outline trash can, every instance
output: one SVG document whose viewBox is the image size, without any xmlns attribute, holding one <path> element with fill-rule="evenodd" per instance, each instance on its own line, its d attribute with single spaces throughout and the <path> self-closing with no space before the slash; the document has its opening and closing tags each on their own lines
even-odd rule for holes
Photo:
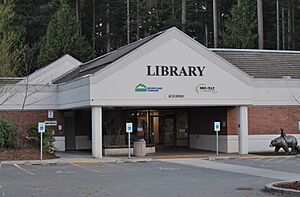
<svg viewBox="0 0 300 197">
<path fill-rule="evenodd" d="M 135 141 L 134 140 L 133 147 L 133 154 L 137 157 L 144 157 L 146 154 L 146 143 L 144 139 L 140 139 Z"/>
</svg>

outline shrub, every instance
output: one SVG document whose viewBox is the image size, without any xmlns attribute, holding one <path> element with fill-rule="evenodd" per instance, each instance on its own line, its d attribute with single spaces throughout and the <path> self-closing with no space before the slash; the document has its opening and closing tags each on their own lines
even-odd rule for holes
<svg viewBox="0 0 300 197">
<path fill-rule="evenodd" d="M 16 143 L 17 129 L 15 125 L 11 122 L 6 120 L 0 120 L 0 148 L 14 148 L 16 147 Z"/>
<path fill-rule="evenodd" d="M 55 140 L 53 136 L 52 132 L 50 129 L 46 128 L 45 133 L 43 133 L 43 153 L 53 153 L 54 149 L 55 150 L 54 146 L 54 142 Z M 40 147 L 40 134 L 38 131 L 38 124 L 31 124 L 27 132 L 28 133 L 28 137 L 29 143 L 35 147 Z"/>
</svg>

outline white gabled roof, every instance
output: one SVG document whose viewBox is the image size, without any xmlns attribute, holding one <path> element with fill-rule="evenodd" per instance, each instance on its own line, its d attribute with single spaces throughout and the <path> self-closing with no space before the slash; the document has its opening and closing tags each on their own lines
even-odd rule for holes
<svg viewBox="0 0 300 197">
<path fill-rule="evenodd" d="M 52 83 L 52 81 L 60 77 L 66 73 L 77 67 L 82 63 L 70 55 L 68 54 L 67 54 L 46 66 L 38 70 L 37 70 L 28 76 L 28 84 L 47 84 Z M 27 77 L 18 83 L 25 83 L 22 81 L 27 80 L 27 78 Z"/>
</svg>

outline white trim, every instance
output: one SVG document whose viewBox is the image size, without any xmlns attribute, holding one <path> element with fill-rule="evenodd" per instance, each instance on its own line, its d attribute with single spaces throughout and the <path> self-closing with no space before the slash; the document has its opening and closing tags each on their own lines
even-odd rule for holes
<svg viewBox="0 0 300 197">
<path fill-rule="evenodd" d="M 250 135 L 248 136 L 249 142 L 249 152 L 259 152 L 270 151 L 274 151 L 274 147 L 269 147 L 270 141 L 280 136 L 280 134 L 271 134 L 269 135 Z M 297 138 L 299 144 L 300 142 L 300 134 L 285 134 L 287 135 L 291 135 Z"/>
<path fill-rule="evenodd" d="M 272 53 L 288 53 L 293 54 L 295 53 L 300 54 L 300 51 L 284 50 L 274 50 L 258 49 L 241 49 L 225 48 L 210 48 L 208 49 L 214 52 L 215 51 L 229 51 L 246 52 L 255 52 Z"/>
<path fill-rule="evenodd" d="M 269 147 L 270 141 L 281 135 L 279 134 L 272 134 L 268 135 L 248 135 L 248 150 L 250 153 L 253 152 L 272 152 L 274 151 L 274 147 Z M 215 151 L 215 139 L 216 139 L 215 135 L 206 135 L 190 134 L 190 148 L 206 150 Z M 219 152 L 233 153 L 237 153 L 238 151 L 238 135 L 219 135 Z M 297 138 L 299 144 L 300 142 L 300 134 L 288 134 L 286 135 L 291 135 Z"/>
</svg>

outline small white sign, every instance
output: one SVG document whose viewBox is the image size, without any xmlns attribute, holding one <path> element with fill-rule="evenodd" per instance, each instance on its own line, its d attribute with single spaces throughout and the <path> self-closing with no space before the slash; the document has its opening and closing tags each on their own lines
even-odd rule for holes
<svg viewBox="0 0 300 197">
<path fill-rule="evenodd" d="M 298 121 L 298 129 L 300 132 L 300 121 Z"/>
<path fill-rule="evenodd" d="M 52 110 L 48 110 L 48 118 L 52 119 L 53 117 L 54 119 L 54 111 Z"/>
<path fill-rule="evenodd" d="M 40 133 L 44 133 L 45 131 L 45 126 L 46 126 L 44 122 L 39 122 L 38 125 L 38 132 Z"/>
<path fill-rule="evenodd" d="M 133 123 L 126 123 L 126 132 L 128 133 L 132 133 L 133 131 Z"/>
<path fill-rule="evenodd" d="M 221 129 L 221 123 L 219 122 L 214 122 L 214 130 L 215 132 L 219 132 Z"/>
<path fill-rule="evenodd" d="M 45 120 L 45 125 L 48 126 L 57 126 L 57 121 L 53 121 L 47 120 L 46 122 Z"/>
</svg>

